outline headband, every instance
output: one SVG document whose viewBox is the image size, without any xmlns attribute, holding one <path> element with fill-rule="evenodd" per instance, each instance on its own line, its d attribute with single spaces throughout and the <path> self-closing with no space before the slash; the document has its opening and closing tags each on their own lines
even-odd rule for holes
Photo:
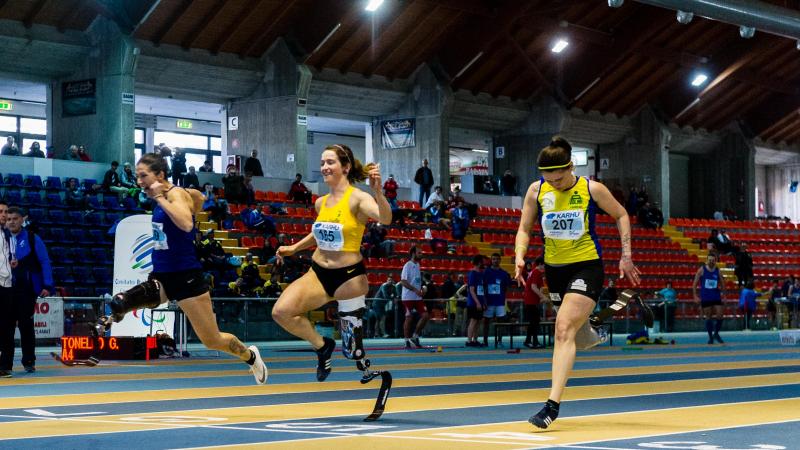
<svg viewBox="0 0 800 450">
<path fill-rule="evenodd" d="M 561 169 L 569 167 L 572 163 L 572 160 L 567 163 L 562 165 L 552 166 L 548 166 L 544 167 L 540 166 L 537 168 L 541 171 L 542 170 L 552 170 Z"/>
</svg>

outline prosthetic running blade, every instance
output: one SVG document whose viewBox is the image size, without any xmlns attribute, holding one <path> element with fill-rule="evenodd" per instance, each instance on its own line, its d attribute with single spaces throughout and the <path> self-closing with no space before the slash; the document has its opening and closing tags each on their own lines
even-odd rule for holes
<svg viewBox="0 0 800 450">
<path fill-rule="evenodd" d="M 385 410 L 386 405 L 392 385 L 392 377 L 389 371 L 376 371 L 362 377 L 361 383 L 365 384 L 378 376 L 381 376 L 381 384 L 374 408 L 371 414 L 364 419 L 365 422 L 369 422 L 378 420 L 381 417 Z"/>
</svg>

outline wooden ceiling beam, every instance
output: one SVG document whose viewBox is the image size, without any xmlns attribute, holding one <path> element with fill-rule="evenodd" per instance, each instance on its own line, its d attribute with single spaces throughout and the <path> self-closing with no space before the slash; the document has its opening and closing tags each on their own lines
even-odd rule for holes
<svg viewBox="0 0 800 450">
<path fill-rule="evenodd" d="M 545 88 L 552 95 L 560 102 L 566 104 L 568 99 L 561 89 L 545 77 L 537 65 L 514 37 L 510 33 L 506 33 L 506 41 L 510 43 L 512 48 L 522 60 L 526 67 Z"/>
<path fill-rule="evenodd" d="M 193 1 L 191 0 L 181 0 L 178 6 L 166 20 L 164 24 L 156 33 L 152 43 L 156 46 L 159 46 L 165 37 L 172 28 L 174 24 L 180 20 L 180 19 L 192 5 Z"/>
<path fill-rule="evenodd" d="M 201 20 L 187 35 L 181 43 L 181 47 L 185 50 L 189 50 L 194 44 L 199 36 L 205 32 L 211 24 L 216 22 L 217 17 L 224 8 L 228 4 L 227 0 L 216 0 L 216 2 Z"/>
<path fill-rule="evenodd" d="M 240 50 L 237 52 L 241 58 L 247 57 L 251 52 L 257 48 L 271 45 L 271 40 L 267 42 L 267 38 L 274 39 L 272 35 L 277 26 L 281 23 L 291 9 L 297 4 L 297 0 L 284 0 L 281 4 L 277 12 L 272 20 L 270 20 L 269 24 L 263 27 L 263 31 L 259 33 L 257 37 L 249 41 L 244 50 Z"/>
<path fill-rule="evenodd" d="M 321 42 L 317 49 L 306 58 L 305 62 L 310 64 L 320 70 L 329 62 L 338 49 L 354 35 L 363 24 L 361 20 L 361 11 L 357 5 L 351 5 L 350 9 L 344 14 L 339 23 L 339 27 L 332 36 L 326 36 L 327 40 Z"/>
<path fill-rule="evenodd" d="M 256 4 L 245 4 L 234 19 L 226 29 L 222 32 L 221 37 L 210 50 L 211 53 L 215 55 L 229 42 L 236 32 L 241 26 L 241 24 L 248 20 L 253 13 L 260 10 L 265 0 L 256 0 Z"/>
<path fill-rule="evenodd" d="M 398 66 L 387 68 L 387 73 L 396 75 L 388 77 L 391 79 L 402 76 L 414 70 L 421 64 L 429 61 L 435 53 L 439 51 L 442 45 L 441 42 L 453 29 L 456 25 L 460 24 L 465 14 L 460 11 L 450 16 L 449 20 L 442 26 L 436 28 L 422 40 L 422 45 L 417 51 L 418 59 L 408 58 Z"/>
<path fill-rule="evenodd" d="M 33 7 L 26 17 L 22 20 L 25 28 L 30 29 L 32 27 L 37 15 L 39 14 L 47 2 L 47 0 L 39 0 Z"/>
<path fill-rule="evenodd" d="M 67 6 L 66 11 L 68 11 L 59 21 L 56 25 L 56 29 L 61 33 L 64 33 L 68 24 L 72 23 L 78 16 L 79 13 L 82 9 L 81 4 L 81 0 L 72 0 Z"/>
<path fill-rule="evenodd" d="M 382 33 L 376 46 L 377 54 L 371 58 L 372 62 L 371 66 L 364 72 L 364 76 L 368 78 L 372 76 L 388 57 L 392 55 L 415 35 L 419 29 L 423 29 L 435 15 L 439 9 L 439 5 L 434 5 L 432 9 L 428 11 L 427 7 L 422 21 L 413 20 L 415 24 L 412 29 L 405 33 L 398 43 L 396 40 L 391 43 L 387 43 L 384 38 L 389 31 L 388 28 Z M 409 11 L 412 5 L 413 1 L 407 5 L 402 13 Z"/>
</svg>

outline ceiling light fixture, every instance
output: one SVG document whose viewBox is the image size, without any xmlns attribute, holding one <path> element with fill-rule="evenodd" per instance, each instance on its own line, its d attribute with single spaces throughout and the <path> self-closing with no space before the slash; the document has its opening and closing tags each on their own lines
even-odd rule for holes
<svg viewBox="0 0 800 450">
<path fill-rule="evenodd" d="M 621 7 L 624 3 L 624 0 L 608 0 L 608 3 L 609 7 L 613 8 L 617 8 Z"/>
<path fill-rule="evenodd" d="M 553 46 L 550 50 L 554 53 L 561 53 L 569 44 L 569 42 L 563 39 L 559 39 Z"/>
<path fill-rule="evenodd" d="M 704 74 L 697 74 L 694 78 L 691 83 L 692 86 L 698 87 L 702 85 L 708 80 L 708 76 Z"/>
<path fill-rule="evenodd" d="M 384 0 L 369 0 L 367 5 L 365 8 L 366 11 L 374 12 L 375 11 L 384 3 Z"/>
<path fill-rule="evenodd" d="M 741 37 L 745 39 L 749 39 L 753 37 L 756 31 L 754 27 L 750 27 L 742 25 L 739 29 L 739 33 Z"/>
<path fill-rule="evenodd" d="M 692 12 L 689 12 L 678 10 L 676 16 L 678 22 L 685 25 L 685 24 L 689 24 L 693 19 L 694 15 Z"/>
<path fill-rule="evenodd" d="M 474 152 L 488 154 L 488 150 L 474 149 L 472 149 L 472 152 Z"/>
</svg>

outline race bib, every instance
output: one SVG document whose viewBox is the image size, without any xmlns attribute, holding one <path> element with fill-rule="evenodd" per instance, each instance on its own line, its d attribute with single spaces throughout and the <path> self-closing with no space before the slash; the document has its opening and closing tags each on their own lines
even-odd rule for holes
<svg viewBox="0 0 800 450">
<path fill-rule="evenodd" d="M 152 250 L 168 250 L 169 248 L 166 235 L 163 228 L 163 223 L 152 222 L 153 238 L 154 245 Z"/>
<path fill-rule="evenodd" d="M 480 285 L 476 287 L 476 291 L 478 296 L 484 296 L 484 287 L 481 285 Z"/>
<path fill-rule="evenodd" d="M 333 251 L 338 251 L 342 249 L 344 244 L 343 231 L 343 224 L 326 222 L 316 222 L 313 226 L 313 232 L 317 243 L 317 247 L 322 250 Z"/>
<path fill-rule="evenodd" d="M 488 286 L 488 291 L 489 295 L 500 295 L 501 291 L 500 284 L 491 284 L 489 285 Z"/>
<path fill-rule="evenodd" d="M 559 211 L 546 213 L 542 221 L 542 227 L 545 237 L 552 239 L 565 240 L 575 240 L 581 237 L 586 232 L 584 218 L 584 210 L 569 210 L 567 211 Z"/>
<path fill-rule="evenodd" d="M 718 283 L 716 279 L 705 279 L 704 286 L 707 289 L 716 289 Z"/>
</svg>

